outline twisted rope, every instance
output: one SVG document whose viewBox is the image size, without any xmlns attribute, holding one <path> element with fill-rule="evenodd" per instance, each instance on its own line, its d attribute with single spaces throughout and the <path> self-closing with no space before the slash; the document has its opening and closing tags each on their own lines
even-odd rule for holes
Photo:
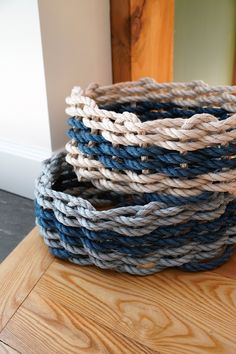
<svg viewBox="0 0 236 354">
<path fill-rule="evenodd" d="M 185 270 L 192 271 L 210 269 L 219 265 L 227 259 L 232 252 L 232 246 L 236 241 L 235 233 L 236 229 L 235 200 L 228 193 L 213 193 L 194 203 L 188 203 L 184 205 L 168 204 L 159 201 L 151 202 L 147 204 L 135 204 L 136 196 L 118 195 L 106 192 L 94 191 L 94 187 L 87 183 L 78 183 L 70 165 L 65 162 L 65 154 L 61 153 L 44 162 L 42 173 L 36 182 L 36 211 L 37 223 L 46 243 L 54 255 L 82 265 L 94 264 L 102 268 L 107 268 L 142 275 L 154 273 L 168 267 L 179 267 Z M 112 209 L 107 209 L 116 195 L 118 206 Z M 97 210 L 105 206 L 107 210 Z M 141 193 L 138 198 L 142 199 L 144 197 Z M 128 197 L 128 203 L 124 202 Z M 91 202 L 86 198 L 90 198 Z"/>
<path fill-rule="evenodd" d="M 206 105 L 206 107 L 213 106 L 208 112 L 217 113 L 226 111 L 236 113 L 236 106 L 235 87 L 215 87 L 209 86 L 201 82 L 197 82 L 184 84 L 158 84 L 149 80 L 143 80 L 132 84 L 128 83 L 112 87 L 88 89 L 87 92 L 90 96 L 96 99 L 96 103 L 92 98 L 82 96 L 80 91 L 72 90 L 72 95 L 65 100 L 70 106 L 66 111 L 69 115 L 79 117 L 87 128 L 100 131 L 103 137 L 114 144 L 142 146 L 144 144 L 155 145 L 169 149 L 182 152 L 187 151 L 192 151 L 212 145 L 220 144 L 225 145 L 235 139 L 235 128 L 236 115 L 226 114 L 225 119 L 220 120 L 215 116 L 209 113 L 195 114 L 189 117 L 189 119 L 181 118 L 172 118 L 150 120 L 142 122 L 136 114 L 132 113 L 137 111 L 133 107 L 130 112 L 117 113 L 109 110 L 99 108 L 96 104 L 102 102 L 106 104 L 114 102 L 127 102 L 135 104 L 139 103 L 143 101 L 146 105 L 143 109 L 147 109 L 151 104 L 151 109 L 156 110 L 155 104 L 161 104 L 146 101 L 150 100 L 161 101 L 162 104 L 171 103 L 182 107 L 201 106 Z M 175 97 L 181 97 L 181 101 L 176 102 Z M 147 96 L 150 89 L 152 97 Z M 137 92 L 141 93 L 137 98 L 136 94 Z M 158 94 L 164 90 L 165 94 Z M 199 112 L 206 112 L 205 108 Z M 155 117 L 156 112 L 152 112 Z M 116 91 L 117 95 L 113 96 Z M 181 113 L 180 107 L 178 112 Z M 102 94 L 107 94 L 101 97 Z M 190 99 L 192 96 L 194 100 Z"/>
<path fill-rule="evenodd" d="M 104 167 L 103 163 L 98 160 L 86 155 L 79 151 L 76 142 L 70 141 L 66 146 L 68 153 L 66 157 L 66 161 L 75 167 L 75 171 L 79 179 L 83 178 L 87 180 L 92 180 L 95 186 L 102 189 L 109 189 L 125 193 L 139 192 L 144 193 L 150 193 L 160 191 L 167 194 L 178 195 L 198 195 L 201 191 L 222 192 L 228 192 L 233 194 L 236 188 L 236 170 L 228 168 L 235 166 L 235 159 L 224 165 L 218 173 L 214 171 L 218 169 L 217 163 L 215 170 L 213 167 L 213 172 L 209 172 L 204 174 L 199 174 L 199 169 L 197 169 L 196 177 L 191 179 L 181 178 L 171 178 L 167 175 L 171 174 L 178 175 L 178 170 L 169 169 L 169 174 L 144 171 L 144 173 L 137 173 L 132 170 L 121 169 L 117 171 Z M 180 170 L 180 177 L 186 177 L 186 175 Z M 228 167 L 227 171 L 222 171 L 222 169 Z"/>
<path fill-rule="evenodd" d="M 148 101 L 152 100 L 168 102 L 170 101 L 182 107 L 201 106 L 211 106 L 215 105 L 230 111 L 235 112 L 235 105 L 236 99 L 234 95 L 236 90 L 235 87 L 227 86 L 211 86 L 201 81 L 194 81 L 187 83 L 178 83 L 174 82 L 170 83 L 158 83 L 154 80 L 150 78 L 145 78 L 138 81 L 121 83 L 102 87 L 96 84 L 91 84 L 85 92 L 85 95 L 90 97 L 99 104 L 107 104 L 115 102 L 121 103 L 132 102 L 138 102 L 144 100 Z M 83 93 L 81 89 L 76 86 L 72 91 L 71 98 L 76 98 Z"/>
<path fill-rule="evenodd" d="M 134 193 L 161 194 L 176 197 L 194 197 L 206 192 L 234 193 L 236 186 L 236 146 L 235 142 L 236 134 L 236 107 L 236 87 L 210 86 L 202 82 L 159 84 L 150 79 L 145 79 L 135 82 L 118 84 L 106 87 L 92 85 L 86 90 L 87 98 L 80 89 L 74 88 L 70 97 L 66 100 L 70 107 L 65 111 L 72 116 L 69 120 L 70 129 L 68 134 L 71 139 L 66 146 L 67 153 L 66 161 L 73 166 L 80 181 L 87 180 L 92 182 L 95 187 L 101 190 L 110 190 L 127 194 Z"/>
<path fill-rule="evenodd" d="M 100 131 L 103 138 L 114 144 L 137 146 L 141 146 L 144 144 L 162 147 L 171 150 L 182 152 L 192 151 L 210 146 L 225 145 L 234 141 L 236 137 L 236 114 L 219 122 L 215 116 L 204 114 L 196 114 L 187 120 L 180 118 L 169 119 L 136 123 L 129 121 L 128 113 L 119 114 L 103 110 L 97 109 L 101 115 L 99 122 L 95 119 L 100 117 L 96 113 L 86 109 L 75 109 L 67 108 L 66 113 L 72 116 L 82 117 L 82 121 L 85 126 L 91 129 Z M 109 117 L 113 113 L 113 119 L 117 119 L 116 122 L 120 119 L 127 119 L 123 124 L 115 123 L 107 116 L 109 112 Z"/>
<path fill-rule="evenodd" d="M 222 264 L 231 256 L 236 239 L 236 202 L 234 197 L 236 185 L 236 87 L 210 86 L 202 82 L 160 84 L 151 79 L 143 79 L 136 82 L 130 82 L 102 87 L 92 83 L 84 93 L 78 86 L 73 89 L 71 95 L 66 101 L 69 106 L 66 111 L 70 115 L 68 135 L 71 139 L 66 146 L 67 154 L 61 153 L 46 161 L 41 174 L 36 183 L 35 193 L 36 199 L 35 205 L 36 221 L 47 245 L 54 255 L 82 265 L 94 264 L 100 267 L 141 275 L 151 274 L 169 267 L 176 267 L 188 271 L 210 270 Z"/>
</svg>

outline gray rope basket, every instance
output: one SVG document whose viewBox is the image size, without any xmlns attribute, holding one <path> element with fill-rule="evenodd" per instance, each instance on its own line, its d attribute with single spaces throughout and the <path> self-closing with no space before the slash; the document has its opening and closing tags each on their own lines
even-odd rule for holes
<svg viewBox="0 0 236 354">
<path fill-rule="evenodd" d="M 222 264 L 229 258 L 233 251 L 233 246 L 236 241 L 236 220 L 235 209 L 236 203 L 233 196 L 227 193 L 206 192 L 196 197 L 170 197 L 156 194 L 150 198 L 150 193 L 129 194 L 98 190 L 89 182 L 79 182 L 72 166 L 65 161 L 65 152 L 54 156 L 43 163 L 42 172 L 36 182 L 35 199 L 36 222 L 42 235 L 52 254 L 61 258 L 80 265 L 94 265 L 103 268 L 140 275 L 146 275 L 161 271 L 166 268 L 175 267 L 187 271 L 198 271 L 212 269 Z"/>
</svg>

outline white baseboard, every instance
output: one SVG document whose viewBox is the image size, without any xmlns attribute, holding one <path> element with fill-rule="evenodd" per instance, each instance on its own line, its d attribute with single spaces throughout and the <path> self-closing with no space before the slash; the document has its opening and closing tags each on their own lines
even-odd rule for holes
<svg viewBox="0 0 236 354">
<path fill-rule="evenodd" d="M 43 150 L 33 147 L 28 147 L 0 141 L 0 189 L 1 189 L 32 199 L 34 198 L 34 186 L 35 178 L 39 175 L 41 168 L 41 162 L 48 158 L 52 155 L 52 151 Z"/>
</svg>

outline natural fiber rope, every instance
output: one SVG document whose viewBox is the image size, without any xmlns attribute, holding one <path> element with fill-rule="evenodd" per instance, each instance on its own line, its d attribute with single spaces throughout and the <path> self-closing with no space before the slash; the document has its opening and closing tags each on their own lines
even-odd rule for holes
<svg viewBox="0 0 236 354">
<path fill-rule="evenodd" d="M 98 188 L 102 190 L 112 190 L 122 193 L 159 193 L 175 196 L 196 196 L 204 192 L 226 192 L 234 194 L 236 189 L 236 116 L 236 87 L 210 86 L 202 82 L 159 84 L 150 79 L 144 79 L 136 82 L 118 84 L 106 87 L 100 87 L 96 85 L 90 85 L 86 92 L 90 97 L 83 96 L 81 88 L 73 88 L 71 96 L 66 100 L 70 107 L 65 111 L 74 117 L 69 119 L 70 130 L 69 135 L 72 139 L 66 146 L 68 153 L 66 159 L 74 168 L 79 180 L 89 180 Z M 103 104 L 104 109 L 99 108 L 98 104 Z M 112 108 L 116 109 L 118 113 L 114 112 Z"/>
<path fill-rule="evenodd" d="M 141 192 L 152 192 L 161 191 L 172 194 L 176 194 L 175 190 L 182 190 L 184 194 L 193 195 L 198 194 L 202 191 L 223 192 L 230 192 L 233 194 L 236 189 L 236 170 L 230 170 L 225 172 L 202 174 L 190 180 L 185 180 L 170 178 L 163 174 L 154 173 L 150 174 L 138 174 L 132 171 L 120 171 L 116 172 L 109 169 L 104 168 L 103 164 L 96 160 L 93 160 L 80 152 L 75 145 L 70 142 L 66 146 L 66 148 L 69 153 L 66 158 L 67 162 L 76 167 L 76 172 L 79 178 L 84 177 L 85 179 L 99 181 L 101 185 L 104 185 L 104 188 L 117 190 L 116 188 L 112 188 L 113 181 L 118 182 L 120 192 L 128 193 L 132 193 L 132 191 Z M 123 187 L 121 183 L 126 183 Z"/>
<path fill-rule="evenodd" d="M 84 93 L 78 86 L 73 89 L 70 97 L 66 100 L 69 106 L 66 111 L 71 117 L 68 122 L 70 140 L 66 146 L 67 154 L 61 153 L 46 161 L 41 174 L 36 183 L 35 196 L 36 221 L 47 245 L 55 256 L 83 265 L 95 264 L 99 267 L 141 275 L 151 274 L 169 267 L 176 267 L 189 271 L 210 270 L 222 264 L 231 256 L 236 239 L 236 201 L 234 196 L 236 189 L 236 87 L 220 86 L 210 86 L 200 81 L 185 83 L 174 83 L 160 84 L 151 79 L 143 79 L 136 82 L 130 82 L 100 87 L 93 83 Z"/>
<path fill-rule="evenodd" d="M 90 187 L 77 184 L 71 166 L 66 163 L 64 154 L 60 154 L 44 162 L 43 172 L 36 182 L 36 214 L 41 233 L 53 254 L 79 264 L 95 264 L 100 267 L 114 269 L 140 275 L 150 274 L 168 267 L 178 267 L 190 271 L 210 269 L 219 265 L 229 257 L 232 251 L 232 246 L 236 241 L 235 233 L 236 229 L 236 222 L 234 201 L 230 195 L 222 193 L 213 193 L 207 202 L 201 201 L 197 203 L 175 206 L 170 206 L 160 202 L 132 205 L 136 200 L 130 197 L 131 204 L 123 207 L 99 211 L 87 200 L 82 195 L 88 196 L 95 192 L 89 191 Z M 107 198 L 106 193 L 102 197 L 93 195 L 92 200 L 102 200 L 101 207 Z M 74 188 L 78 194 L 78 189 L 85 189 L 79 197 L 73 195 Z M 116 196 L 121 200 L 123 196 Z M 210 262 L 201 263 L 206 260 Z"/>
<path fill-rule="evenodd" d="M 215 105 L 225 109 L 231 112 L 236 112 L 236 97 L 231 93 L 236 94 L 236 87 L 211 87 L 201 82 L 197 82 L 186 84 L 158 84 L 148 79 L 131 84 L 129 83 L 114 87 L 97 88 L 93 91 L 91 88 L 86 91 L 90 96 L 96 99 L 96 103 L 92 98 L 82 96 L 82 89 L 73 89 L 71 96 L 65 100 L 71 106 L 65 111 L 71 116 L 80 117 L 86 127 L 95 130 L 101 131 L 101 135 L 107 140 L 115 144 L 128 145 L 136 145 L 140 146 L 144 144 L 155 145 L 180 152 L 197 150 L 207 146 L 221 144 L 225 145 L 235 139 L 236 135 L 235 127 L 236 119 L 236 114 L 220 122 L 215 116 L 209 114 L 196 114 L 187 120 L 182 118 L 168 119 L 169 118 L 152 121 L 141 122 L 137 115 L 129 112 L 119 113 L 100 109 L 97 105 L 98 103 L 120 102 L 120 98 L 123 97 L 122 101 L 131 102 L 148 101 L 147 91 L 151 90 L 152 100 L 160 100 L 166 102 L 170 102 L 184 106 Z M 134 96 L 137 91 L 141 87 L 140 95 L 138 97 Z M 159 90 L 165 90 L 166 94 L 158 95 Z M 175 97 L 181 97 L 181 101 L 176 102 Z M 194 97 L 194 101 L 190 102 L 189 97 Z M 111 93 L 117 91 L 117 96 Z M 126 85 L 130 95 L 127 94 Z M 102 99 L 98 94 L 103 94 Z M 182 87 L 179 91 L 177 87 Z"/>
<path fill-rule="evenodd" d="M 142 100 L 172 101 L 178 105 L 192 107 L 190 106 L 217 105 L 223 107 L 230 111 L 235 112 L 235 107 L 236 99 L 234 95 L 235 93 L 235 87 L 227 86 L 212 86 L 208 85 L 202 81 L 194 81 L 187 83 L 158 83 L 154 80 L 150 78 L 145 78 L 138 81 L 121 83 L 102 87 L 96 84 L 91 84 L 85 92 L 85 95 L 95 100 L 99 104 L 118 102 L 120 103 L 129 101 L 130 102 L 136 102 Z M 79 87 L 75 87 L 72 91 L 71 97 L 76 97 L 84 92 Z"/>
<path fill-rule="evenodd" d="M 218 121 L 215 116 L 203 114 L 199 115 L 197 114 L 188 119 L 187 123 L 185 119 L 179 118 L 162 120 L 140 123 L 142 122 L 129 121 L 130 116 L 127 114 L 118 114 L 111 112 L 114 115 L 109 114 L 109 119 L 107 116 L 107 111 L 101 111 L 97 108 L 98 115 L 95 111 L 85 108 L 81 109 L 66 109 L 67 114 L 74 116 L 81 117 L 83 124 L 90 129 L 101 131 L 101 136 L 111 143 L 115 144 L 136 146 L 141 146 L 145 144 L 153 146 L 157 146 L 172 150 L 183 152 L 192 151 L 210 146 L 222 145 L 226 145 L 236 139 L 236 114 L 235 114 L 223 121 Z M 126 120 L 120 124 L 111 122 L 114 120 L 118 121 L 122 119 Z M 100 121 L 96 121 L 96 118 L 100 118 Z M 123 115 L 122 118 L 117 115 Z"/>
</svg>

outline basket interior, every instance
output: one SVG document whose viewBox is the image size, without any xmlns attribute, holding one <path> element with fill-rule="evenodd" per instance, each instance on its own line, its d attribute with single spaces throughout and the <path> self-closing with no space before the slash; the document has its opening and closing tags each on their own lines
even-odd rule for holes
<svg viewBox="0 0 236 354">
<path fill-rule="evenodd" d="M 105 210 L 122 207 L 130 205 L 142 205 L 149 201 L 146 199 L 144 195 L 130 195 L 118 193 L 111 191 L 103 191 L 96 188 L 94 186 L 91 182 L 79 182 L 75 172 L 73 172 L 69 165 L 67 165 L 68 169 L 64 169 L 56 180 L 52 185 L 52 189 L 56 191 L 63 192 L 72 196 L 78 196 L 87 200 L 98 210 Z"/>
<path fill-rule="evenodd" d="M 205 106 L 201 107 L 198 106 L 194 107 L 182 107 L 173 103 L 169 102 L 158 102 L 150 100 L 151 101 L 142 101 L 130 103 L 131 102 L 117 103 L 112 103 L 101 105 L 100 104 L 100 108 L 118 113 L 130 112 L 136 114 L 141 121 L 141 122 L 152 121 L 157 119 L 174 118 L 189 118 L 195 114 L 200 114 L 205 113 L 215 115 L 219 120 L 223 120 L 227 118 L 232 115 L 232 112 L 229 112 L 222 108 L 216 107 L 209 107 Z"/>
</svg>

